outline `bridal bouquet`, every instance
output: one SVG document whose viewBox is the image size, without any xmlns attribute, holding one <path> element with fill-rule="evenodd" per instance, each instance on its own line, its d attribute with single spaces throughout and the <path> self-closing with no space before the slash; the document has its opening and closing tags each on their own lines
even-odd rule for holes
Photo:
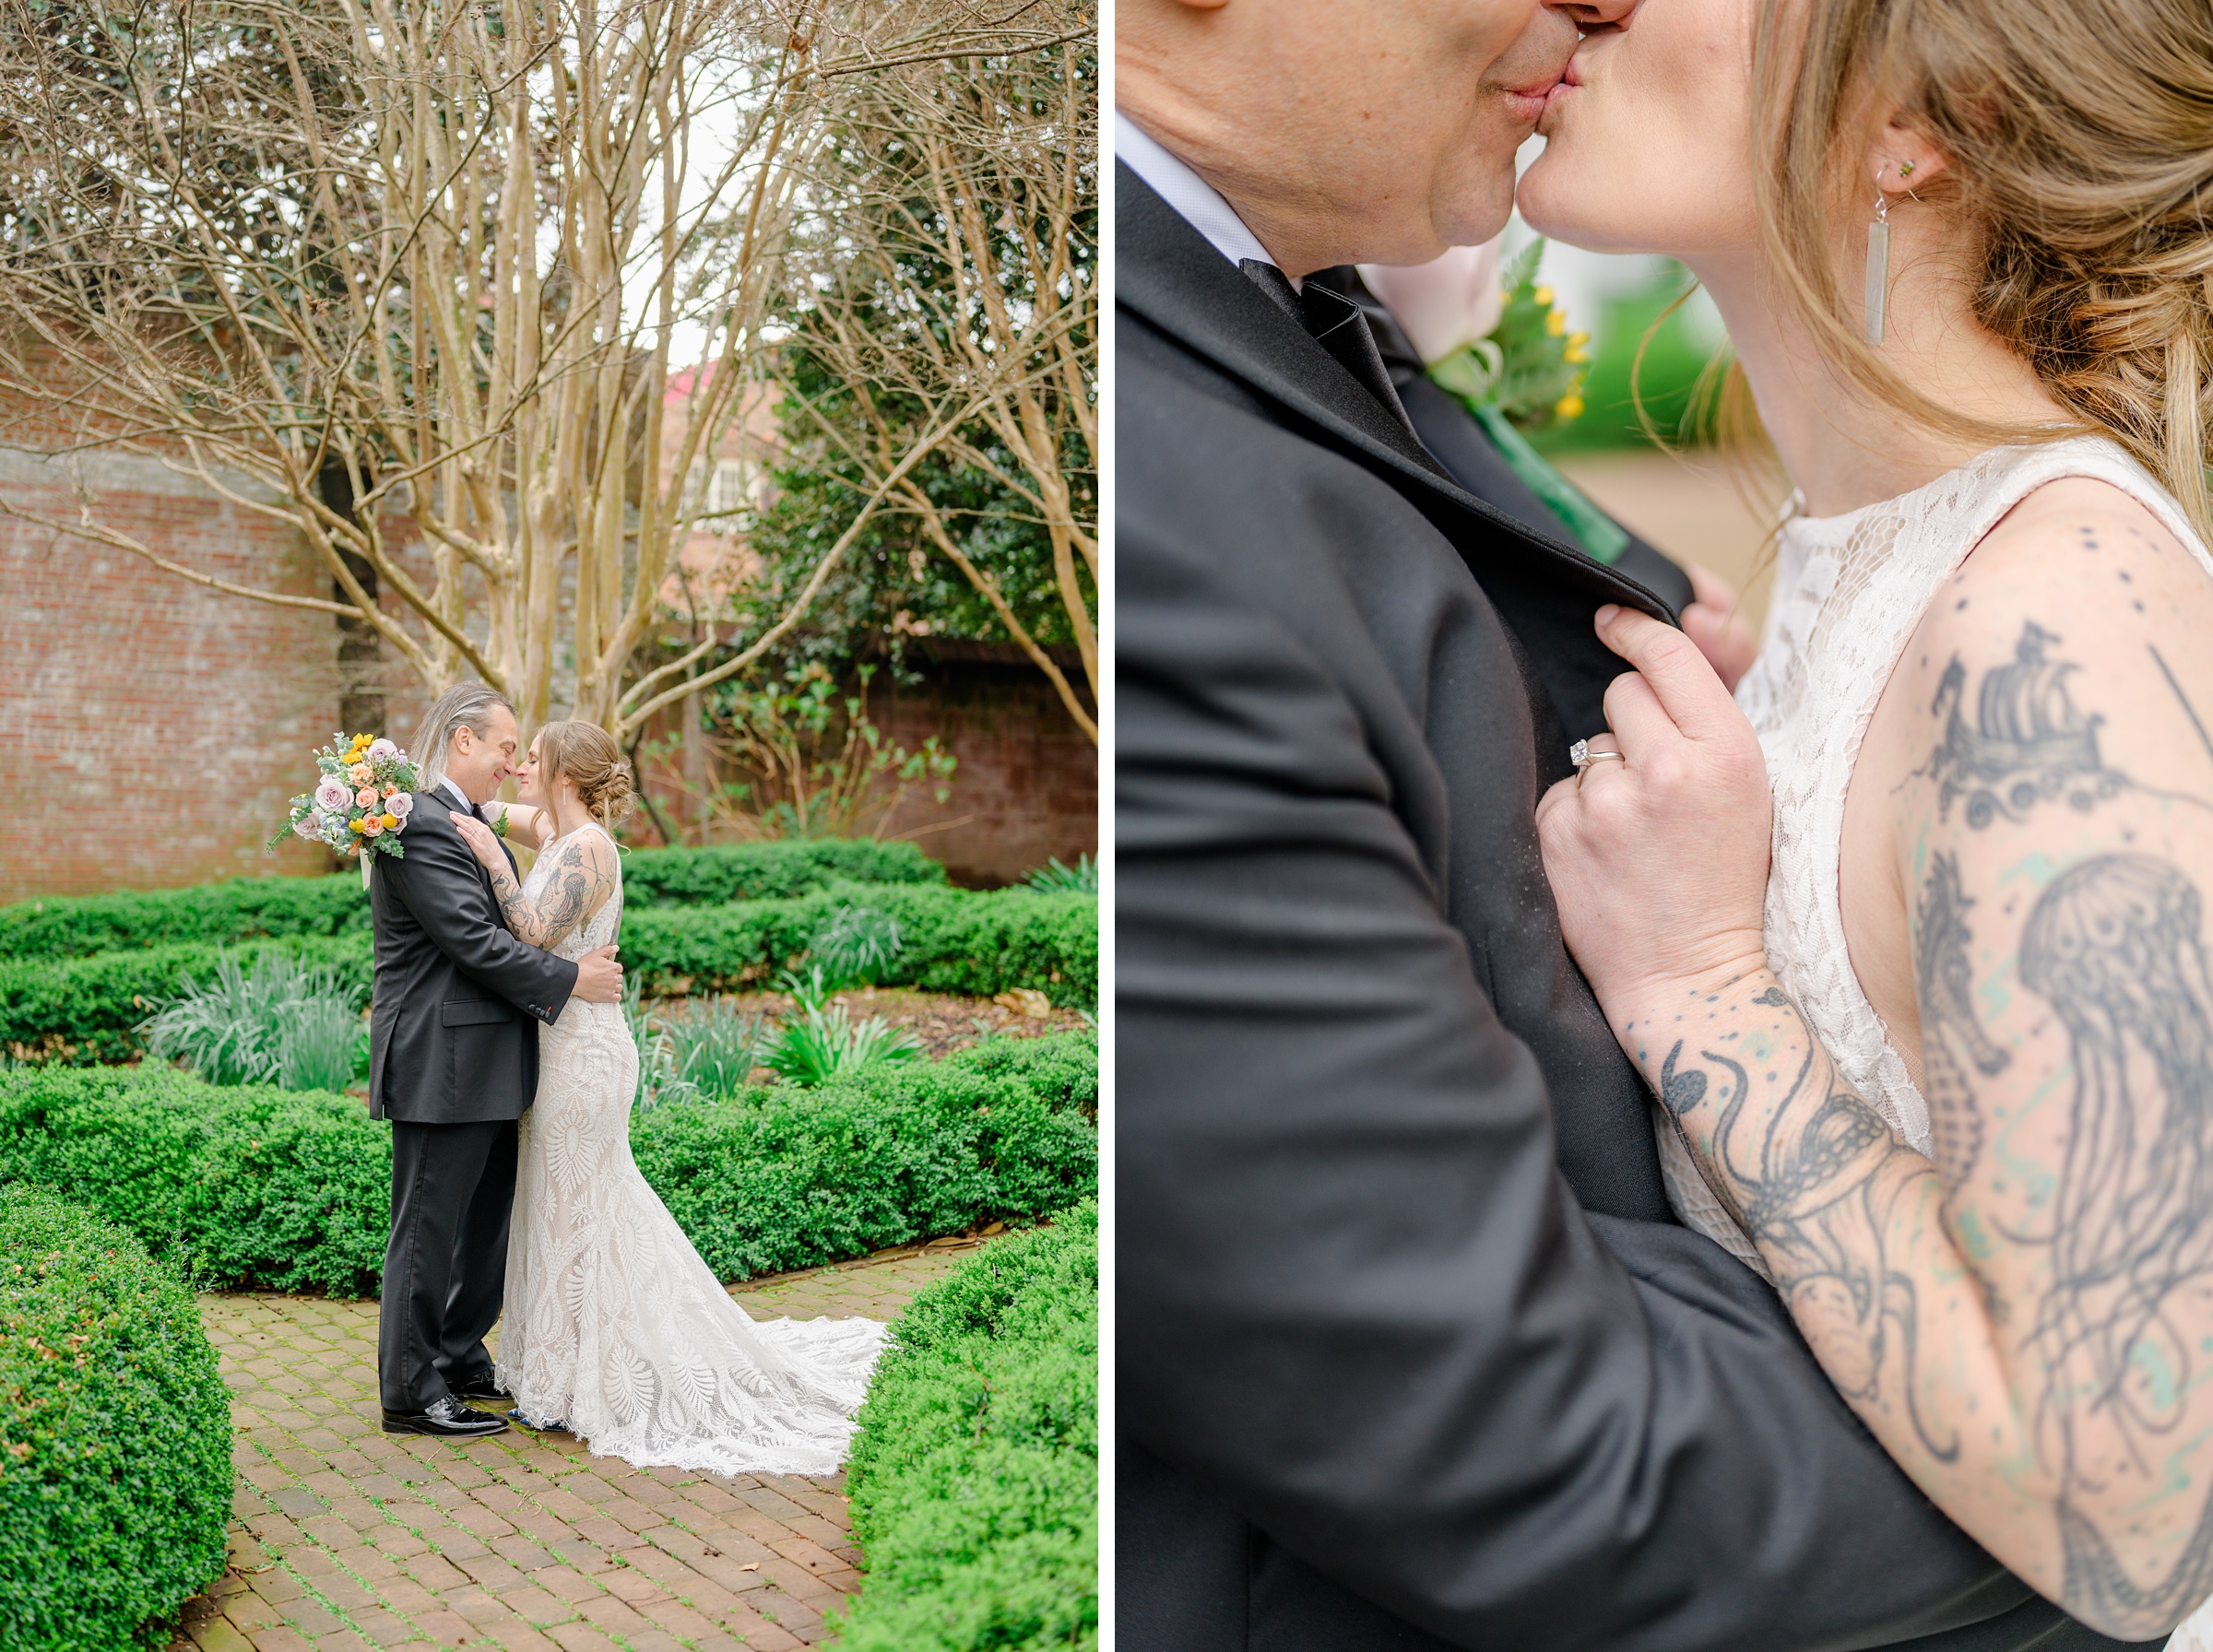
<svg viewBox="0 0 2213 1652">
<path fill-rule="evenodd" d="M 361 734 L 340 747 L 341 735 L 314 753 L 321 778 L 313 792 L 290 799 L 289 831 L 303 840 L 321 843 L 343 854 L 362 856 L 365 875 L 369 857 L 378 853 L 398 857 L 406 853 L 399 839 L 413 806 L 411 795 L 420 783 L 417 770 L 406 752 L 388 739 Z M 285 835 L 281 829 L 269 842 L 271 850 Z"/>
</svg>

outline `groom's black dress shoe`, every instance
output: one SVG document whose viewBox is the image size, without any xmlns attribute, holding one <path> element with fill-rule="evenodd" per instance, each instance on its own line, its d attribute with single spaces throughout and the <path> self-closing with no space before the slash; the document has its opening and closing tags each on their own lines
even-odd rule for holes
<svg viewBox="0 0 2213 1652">
<path fill-rule="evenodd" d="M 383 1414 L 383 1429 L 385 1434 L 409 1434 L 452 1438 L 474 1438 L 503 1432 L 508 1426 L 505 1420 L 496 1415 L 474 1410 L 465 1406 L 458 1398 L 447 1396 L 420 1413 L 396 1413 L 386 1410 Z"/>
<path fill-rule="evenodd" d="M 449 1383 L 449 1390 L 456 1398 L 465 1400 L 487 1400 L 508 1401 L 513 1397 L 500 1386 L 495 1375 L 489 1372 L 458 1384 Z"/>
</svg>

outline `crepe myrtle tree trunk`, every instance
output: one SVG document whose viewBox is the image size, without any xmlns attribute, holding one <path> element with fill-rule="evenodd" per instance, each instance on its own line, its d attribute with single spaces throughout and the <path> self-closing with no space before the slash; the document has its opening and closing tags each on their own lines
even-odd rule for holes
<svg viewBox="0 0 2213 1652">
<path fill-rule="evenodd" d="M 849 545 L 919 458 L 880 478 L 853 528 L 775 599 L 745 590 L 743 533 L 722 537 L 723 645 L 643 682 L 630 678 L 633 655 L 669 620 L 669 592 L 702 508 L 694 477 L 726 447 L 763 376 L 763 324 L 779 307 L 794 225 L 842 204 L 806 194 L 818 150 L 852 96 L 887 64 L 910 65 L 1050 38 L 1017 6 L 1004 27 L 961 8 L 827 0 L 153 0 L 123 13 L 85 0 L 0 0 L 0 392 L 25 414 L 0 427 L 0 443 L 77 458 L 121 449 L 168 464 L 237 508 L 290 523 L 329 572 L 328 598 L 215 576 L 128 530 L 84 484 L 74 518 L 47 518 L 0 492 L 0 511 L 131 552 L 182 579 L 251 600 L 331 613 L 350 662 L 400 660 L 433 692 L 467 675 L 502 690 L 531 723 L 563 702 L 626 741 L 669 700 L 746 668 L 790 631 Z"/>
</svg>

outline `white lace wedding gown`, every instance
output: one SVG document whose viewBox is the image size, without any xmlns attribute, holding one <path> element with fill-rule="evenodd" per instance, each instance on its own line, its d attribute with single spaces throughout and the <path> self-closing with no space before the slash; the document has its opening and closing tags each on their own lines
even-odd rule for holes
<svg viewBox="0 0 2213 1652">
<path fill-rule="evenodd" d="M 2112 484 L 2147 507 L 2213 572 L 2213 559 L 2164 487 L 2110 439 L 2086 436 L 2047 445 L 1995 448 L 1917 490 L 1838 516 L 1789 519 L 1781 529 L 1775 586 L 1760 653 L 1735 692 L 1761 740 L 1774 796 L 1772 863 L 1765 906 L 1768 960 L 1840 1070 L 1915 1150 L 1927 1155 L 1932 1145 L 1928 1106 L 1859 982 L 1849 957 L 1840 898 L 1840 845 L 1847 789 L 1868 722 L 1902 652 L 1935 592 L 2005 514 L 2037 487 L 2063 478 L 2090 478 Z M 1750 1241 L 1715 1198 L 1655 1103 L 1654 1122 L 1670 1202 L 1683 1221 L 1768 1275 Z M 2213 1652 L 2213 1608 L 2201 1608 L 2174 1633 L 2168 1652 Z"/>
<path fill-rule="evenodd" d="M 628 1137 L 638 1056 L 621 1006 L 571 999 L 555 1023 L 540 1026 L 540 1078 L 534 1107 L 523 1117 L 497 1375 L 527 1418 L 562 1422 L 596 1451 L 633 1463 L 723 1473 L 833 1474 L 843 1459 L 886 1327 L 867 1319 L 753 1322 L 728 1294 L 635 1166 Z M 622 903 L 619 882 L 599 911 L 550 950 L 572 960 L 615 939 Z M 541 852 L 524 893 L 535 901 L 552 855 Z"/>
</svg>

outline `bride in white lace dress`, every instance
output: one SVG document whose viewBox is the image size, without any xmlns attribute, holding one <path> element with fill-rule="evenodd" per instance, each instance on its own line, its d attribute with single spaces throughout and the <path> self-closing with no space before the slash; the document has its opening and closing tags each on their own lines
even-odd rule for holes
<svg viewBox="0 0 2213 1652">
<path fill-rule="evenodd" d="M 1595 761 L 1545 797 L 1538 824 L 1568 942 L 1654 1094 L 1663 1164 L 1677 1213 L 1771 1280 L 1842 1395 L 1927 1495 L 2016 1573 L 2103 1637 L 2213 1646 L 2213 561 L 2207 550 L 2213 407 L 2213 10 L 2198 0 L 1820 0 L 1665 5 L 1603 0 L 1541 127 L 1548 148 L 1522 181 L 1521 209 L 1539 229 L 1581 244 L 1678 255 L 1721 306 L 1764 429 L 1795 486 L 1765 640 L 1732 701 L 1684 636 L 1641 616 L 1602 609 L 1599 632 L 1639 670 L 1610 691 Z"/>
<path fill-rule="evenodd" d="M 870 1319 L 752 1321 L 728 1294 L 635 1166 L 628 1135 L 639 1056 L 621 1006 L 570 1002 L 555 1023 L 540 1029 L 540 1090 L 522 1126 L 497 1377 L 527 1424 L 571 1429 L 595 1450 L 635 1464 L 730 1473 L 831 1474 L 843 1459 L 885 1328 Z M 525 807 L 486 806 L 539 853 L 527 881 L 518 887 L 490 828 L 457 813 L 455 823 L 490 871 L 509 925 L 519 938 L 570 958 L 615 940 L 621 914 L 621 866 L 607 825 L 630 791 L 626 770 L 611 739 L 595 726 L 569 721 L 542 726 L 516 774 Z"/>
</svg>

